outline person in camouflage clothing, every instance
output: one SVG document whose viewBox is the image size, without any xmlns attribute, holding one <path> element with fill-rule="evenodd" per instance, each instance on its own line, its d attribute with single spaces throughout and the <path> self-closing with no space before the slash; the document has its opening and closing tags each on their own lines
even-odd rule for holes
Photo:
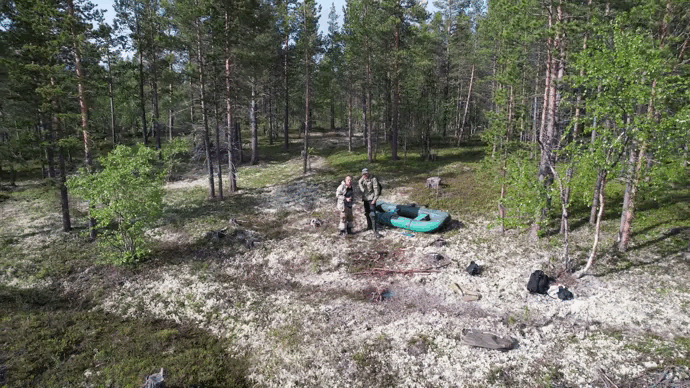
<svg viewBox="0 0 690 388">
<path fill-rule="evenodd" d="M 337 202 L 337 208 L 340 213 L 339 234 L 342 235 L 349 234 L 353 234 L 352 228 L 353 226 L 353 215 L 352 210 L 354 195 L 354 189 L 352 185 L 353 181 L 353 176 L 347 176 L 344 181 L 342 181 L 336 192 Z"/>
<path fill-rule="evenodd" d="M 376 205 L 376 203 L 380 194 L 380 187 L 377 179 L 374 175 L 369 173 L 368 169 L 364 168 L 362 171 L 362 177 L 359 179 L 358 184 L 359 188 L 362 193 L 362 197 L 364 206 L 364 211 L 367 223 L 367 230 L 371 230 L 374 220 L 372 220 L 370 214 Z"/>
</svg>

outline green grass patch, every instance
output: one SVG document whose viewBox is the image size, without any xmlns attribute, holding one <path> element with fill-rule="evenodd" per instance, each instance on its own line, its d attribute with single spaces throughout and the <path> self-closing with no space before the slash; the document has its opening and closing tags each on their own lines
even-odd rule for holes
<svg viewBox="0 0 690 388">
<path fill-rule="evenodd" d="M 686 337 L 677 337 L 671 342 L 666 341 L 662 338 L 654 335 L 648 335 L 645 338 L 626 344 L 626 348 L 643 354 L 648 357 L 652 357 L 663 364 L 685 367 L 690 367 L 690 361 L 685 357 L 690 351 L 690 338 Z"/>
<path fill-rule="evenodd" d="M 136 387 L 143 385 L 146 376 L 165 368 L 166 386 L 177 387 L 203 386 L 208 387 L 248 387 L 245 358 L 227 353 L 228 341 L 214 337 L 202 330 L 167 321 L 126 319 L 105 313 L 86 311 L 70 306 L 70 302 L 52 290 L 23 290 L 0 286 L 0 311 L 3 318 L 0 322 L 0 372 L 0 384 L 4 387 L 51 386 L 103 386 Z"/>
</svg>

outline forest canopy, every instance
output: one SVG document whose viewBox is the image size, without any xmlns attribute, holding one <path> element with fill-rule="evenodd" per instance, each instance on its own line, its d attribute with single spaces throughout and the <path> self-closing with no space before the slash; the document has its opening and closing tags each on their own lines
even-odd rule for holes
<svg viewBox="0 0 690 388">
<path fill-rule="evenodd" d="M 100 168 L 94 161 L 122 145 L 142 144 L 160 151 L 164 144 L 179 138 L 190 138 L 192 159 L 205 167 L 211 199 L 237 190 L 238 165 L 260 163 L 260 144 L 282 144 L 284 151 L 301 146 L 306 174 L 312 131 L 340 131 L 353 147 L 353 138 L 363 137 L 369 163 L 385 152 L 393 164 L 411 149 L 418 150 L 425 160 L 434 160 L 437 149 L 480 142 L 486 147 L 487 163 L 501 187 L 498 216 L 504 228 L 530 224 L 536 237 L 548 225 L 560 222 L 565 238 L 564 264 L 570 266 L 567 251 L 568 218 L 573 206 L 589 206 L 597 234 L 606 203 L 605 189 L 611 181 L 624 185 L 618 250 L 627 250 L 640 194 L 654 196 L 658 191 L 687 179 L 690 108 L 688 45 L 690 37 L 690 0 L 583 1 L 543 0 L 438 0 L 430 13 L 419 0 L 348 0 L 340 26 L 335 7 L 330 8 L 327 33 L 319 33 L 318 18 L 324 10 L 312 0 L 181 0 L 177 1 L 115 0 L 115 20 L 109 25 L 91 2 L 80 0 L 15 0 L 0 3 L 0 183 L 13 185 L 18 177 L 38 173 L 60 186 L 64 230 L 71 230 L 66 177 L 82 167 L 93 173 Z"/>
</svg>

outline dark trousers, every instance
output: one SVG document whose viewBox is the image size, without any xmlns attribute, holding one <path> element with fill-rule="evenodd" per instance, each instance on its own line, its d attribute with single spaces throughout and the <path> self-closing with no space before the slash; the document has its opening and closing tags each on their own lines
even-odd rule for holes
<svg viewBox="0 0 690 388">
<path fill-rule="evenodd" d="M 367 225 L 367 229 L 372 229 L 372 223 L 371 214 L 370 214 L 373 210 L 371 207 L 371 201 L 363 200 L 364 209 L 364 213 L 366 217 Z"/>
</svg>

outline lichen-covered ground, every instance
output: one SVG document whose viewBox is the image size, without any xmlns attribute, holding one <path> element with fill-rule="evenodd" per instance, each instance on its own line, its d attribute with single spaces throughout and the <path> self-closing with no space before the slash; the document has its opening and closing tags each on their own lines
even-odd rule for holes
<svg viewBox="0 0 690 388">
<path fill-rule="evenodd" d="M 232 352 L 249 354 L 249 380 L 258 387 L 548 387 L 679 386 L 690 383 L 690 251 L 659 253 L 653 245 L 637 247 L 622 257 L 604 252 L 590 275 L 578 280 L 556 272 L 560 266 L 561 247 L 559 235 L 533 242 L 525 231 L 510 231 L 503 236 L 483 218 L 461 219 L 459 228 L 441 233 L 411 235 L 395 229 L 384 228 L 379 239 L 370 231 L 361 231 L 365 221 L 358 206 L 354 236 L 337 237 L 337 215 L 333 210 L 336 181 L 331 186 L 310 176 L 283 183 L 239 192 L 226 201 L 244 201 L 255 208 L 254 217 L 240 216 L 210 225 L 198 224 L 192 228 L 177 220 L 159 228 L 155 235 L 173 258 L 160 258 L 135 271 L 122 271 L 108 288 L 99 283 L 105 278 L 88 269 L 64 279 L 64 289 L 79 293 L 100 289 L 95 309 L 133 317 L 156 317 L 194 325 L 231 340 Z M 3 205 L 2 214 L 26 237 L 23 244 L 49 244 L 51 237 L 38 231 L 59 228 L 59 214 L 21 221 L 23 210 Z M 531 271 L 543 269 L 574 293 L 575 299 L 563 302 L 552 295 L 530 295 L 525 287 Z M 515 349 L 502 351 L 467 346 L 462 340 L 466 329 L 478 329 L 515 339 Z M 588 252 L 576 250 L 590 245 L 592 230 L 583 225 L 572 234 L 575 257 L 582 259 Z M 200 175 L 169 185 L 169 191 L 204 189 L 207 181 Z M 41 287 L 40 279 L 17 279 L 5 271 L 0 280 L 18 287 Z M 383 199 L 405 203 L 410 187 L 388 187 Z M 471 276 L 464 270 L 472 260 L 484 267 L 481 276 Z M 463 291 L 480 294 L 478 301 L 463 301 Z M 374 267 L 409 272 L 381 274 Z"/>
</svg>

